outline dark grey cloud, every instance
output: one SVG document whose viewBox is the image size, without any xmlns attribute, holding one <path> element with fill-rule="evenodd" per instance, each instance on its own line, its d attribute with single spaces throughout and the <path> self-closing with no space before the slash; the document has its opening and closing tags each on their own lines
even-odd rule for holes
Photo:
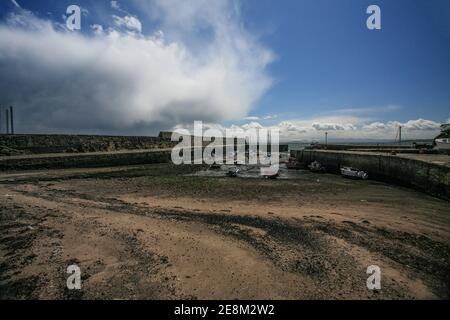
<svg viewBox="0 0 450 320">
<path fill-rule="evenodd" d="M 239 18 L 226 18 L 233 9 L 222 0 L 210 5 L 194 1 L 189 5 L 179 0 L 187 14 L 182 17 L 194 16 L 206 6 L 216 19 L 203 22 L 216 31 L 213 39 L 205 44 L 201 54 L 191 47 L 189 42 L 166 38 L 164 32 L 180 35 L 181 29 L 172 25 L 170 7 L 162 6 L 161 26 L 166 30 L 156 30 L 154 35 L 147 36 L 140 33 L 138 28 L 131 32 L 108 29 L 101 32 L 98 25 L 90 35 L 68 32 L 48 21 L 41 20 L 28 11 L 17 9 L 0 28 L 0 105 L 15 105 L 19 130 L 34 132 L 68 132 L 122 134 L 152 134 L 161 129 L 168 129 L 178 124 L 200 120 L 211 122 L 240 119 L 248 114 L 254 104 L 272 84 L 264 69 L 272 59 L 272 53 L 258 44 L 256 40 L 239 27 Z M 173 3 L 173 10 L 180 9 Z M 159 1 L 155 1 L 155 5 L 161 5 Z"/>
</svg>

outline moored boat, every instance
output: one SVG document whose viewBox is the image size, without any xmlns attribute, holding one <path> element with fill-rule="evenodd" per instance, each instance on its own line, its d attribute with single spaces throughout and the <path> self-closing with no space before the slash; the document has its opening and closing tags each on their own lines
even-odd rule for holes
<svg viewBox="0 0 450 320">
<path fill-rule="evenodd" d="M 367 173 L 361 170 L 349 167 L 343 167 L 340 169 L 343 177 L 366 180 L 369 177 Z"/>
<path fill-rule="evenodd" d="M 264 167 L 260 169 L 261 171 L 261 176 L 268 179 L 275 179 L 279 177 L 279 170 L 271 167 L 265 168 Z"/>
<path fill-rule="evenodd" d="M 221 165 L 216 163 L 212 164 L 210 167 L 210 169 L 215 170 L 219 170 L 221 169 Z"/>
<path fill-rule="evenodd" d="M 311 171 L 317 173 L 322 173 L 326 171 L 326 169 L 322 164 L 317 161 L 313 161 L 308 167 L 310 170 Z"/>
<path fill-rule="evenodd" d="M 229 168 L 227 173 L 225 174 L 229 177 L 237 177 L 239 172 L 240 172 L 240 169 L 236 167 L 233 167 Z"/>
</svg>

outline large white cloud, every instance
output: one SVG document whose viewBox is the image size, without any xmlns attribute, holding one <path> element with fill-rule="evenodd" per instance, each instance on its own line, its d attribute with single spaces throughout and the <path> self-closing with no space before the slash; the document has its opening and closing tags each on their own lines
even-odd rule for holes
<svg viewBox="0 0 450 320">
<path fill-rule="evenodd" d="M 129 30 L 140 33 L 142 32 L 142 25 L 141 21 L 137 18 L 133 16 L 129 16 L 127 15 L 123 17 L 117 16 L 118 15 L 113 15 L 114 23 L 117 27 L 124 27 Z"/>
<path fill-rule="evenodd" d="M 351 124 L 330 123 L 323 123 L 315 122 L 317 123 L 313 123 L 312 127 L 318 131 L 335 131 L 346 130 L 350 130 L 354 129 L 353 125 Z"/>
<path fill-rule="evenodd" d="M 266 128 L 271 129 L 275 128 L 279 129 L 281 140 L 285 141 L 294 140 L 309 142 L 313 140 L 322 141 L 325 136 L 325 132 L 328 132 L 329 140 L 336 140 L 340 141 L 353 140 L 387 140 L 394 141 L 397 136 L 400 125 L 403 130 L 403 137 L 405 140 L 414 139 L 433 139 L 440 131 L 440 123 L 434 121 L 421 119 L 411 120 L 404 122 L 395 121 L 381 122 L 377 121 L 373 122 L 368 121 L 362 118 L 347 116 L 334 116 L 332 117 L 320 117 L 311 119 L 283 121 L 275 125 L 264 126 L 256 121 L 239 126 L 244 129 L 251 128 Z"/>
<path fill-rule="evenodd" d="M 271 85 L 271 80 L 264 70 L 271 61 L 274 55 L 242 28 L 238 12 L 232 2 L 224 0 L 210 1 L 150 1 L 136 1 L 144 13 L 151 8 L 157 10 L 159 16 L 153 20 L 163 30 L 147 36 L 140 33 L 122 32 L 96 25 L 91 35 L 67 32 L 53 23 L 36 18 L 33 14 L 18 8 L 8 21 L 0 26 L 0 95 L 3 103 L 15 105 L 17 114 L 19 130 L 41 132 L 81 132 L 131 134 L 154 133 L 161 129 L 168 129 L 177 124 L 200 120 L 211 122 L 240 119 L 246 116 L 257 101 Z M 135 31 L 142 31 L 142 26 L 136 21 L 121 17 L 120 24 Z"/>
</svg>

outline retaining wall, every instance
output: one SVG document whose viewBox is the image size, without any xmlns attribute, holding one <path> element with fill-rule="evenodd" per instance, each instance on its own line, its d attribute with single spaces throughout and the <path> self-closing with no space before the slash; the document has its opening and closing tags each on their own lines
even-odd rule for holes
<svg viewBox="0 0 450 320">
<path fill-rule="evenodd" d="M 325 151 L 313 150 L 303 150 L 297 152 L 297 157 L 299 162 L 306 164 L 317 161 L 326 167 L 328 171 L 338 173 L 341 166 L 350 166 L 363 170 L 368 173 L 370 178 L 377 180 L 391 182 L 416 188 L 425 192 L 445 199 L 450 200 L 450 167 L 419 160 L 403 158 L 399 156 L 369 154 L 354 152 Z"/>
<path fill-rule="evenodd" d="M 89 152 L 110 151 L 127 150 L 161 148 L 168 147 L 173 143 L 161 139 L 157 137 L 137 136 L 108 136 L 86 135 L 10 135 L 0 134 L 0 147 L 2 146 L 16 150 L 23 151 L 27 153 L 45 153 L 76 152 Z"/>
<path fill-rule="evenodd" d="M 79 168 L 104 167 L 134 165 L 158 163 L 167 163 L 171 161 L 171 151 L 163 150 L 156 151 L 151 150 L 147 151 L 98 153 L 70 154 L 30 156 L 4 157 L 0 158 L 0 171 L 52 169 Z"/>
</svg>

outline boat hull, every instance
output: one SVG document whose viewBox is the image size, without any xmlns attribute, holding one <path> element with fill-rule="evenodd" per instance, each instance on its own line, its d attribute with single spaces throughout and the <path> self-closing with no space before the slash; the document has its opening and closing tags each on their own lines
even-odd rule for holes
<svg viewBox="0 0 450 320">
<path fill-rule="evenodd" d="M 343 177 L 353 179 L 367 180 L 368 178 L 368 174 L 363 171 L 358 170 L 349 168 L 341 168 L 341 173 Z"/>
</svg>

